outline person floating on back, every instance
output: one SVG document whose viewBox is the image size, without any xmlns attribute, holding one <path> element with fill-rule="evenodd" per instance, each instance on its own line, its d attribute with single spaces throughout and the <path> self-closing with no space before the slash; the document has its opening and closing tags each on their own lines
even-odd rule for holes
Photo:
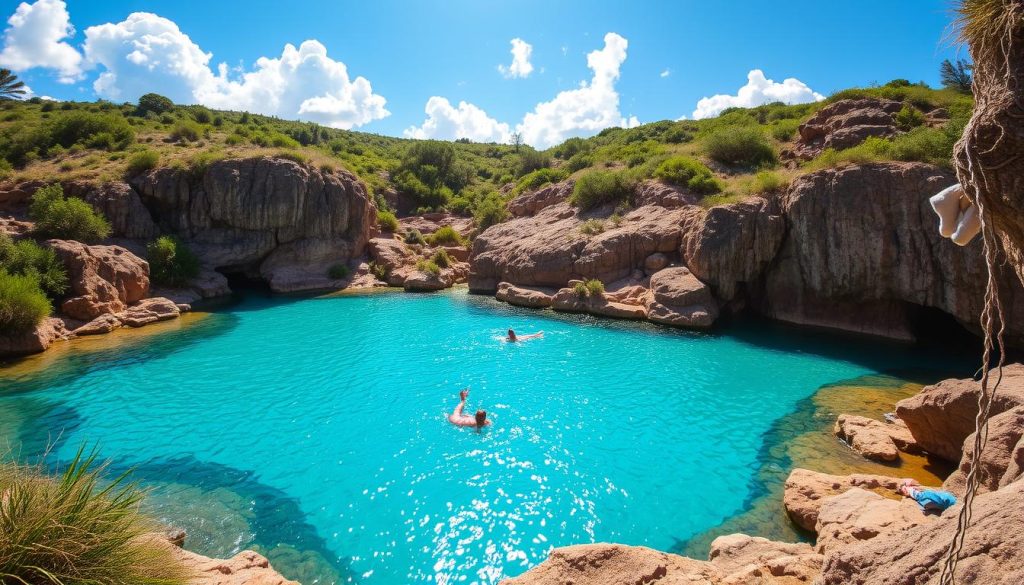
<svg viewBox="0 0 1024 585">
<path fill-rule="evenodd" d="M 940 513 L 946 509 L 956 504 L 957 500 L 953 494 L 944 490 L 926 489 L 913 479 L 905 479 L 900 483 L 897 491 L 902 495 L 914 499 L 924 512 Z"/>
<path fill-rule="evenodd" d="M 543 337 L 543 331 L 527 335 L 517 336 L 513 329 L 508 329 L 508 335 L 506 341 L 510 342 L 514 342 L 536 338 Z"/>
<path fill-rule="evenodd" d="M 453 411 L 448 417 L 448 421 L 456 426 L 465 427 L 475 427 L 478 433 L 483 427 L 491 425 L 491 421 L 486 419 L 486 411 L 481 409 L 476 412 L 474 416 L 470 416 L 463 413 L 467 396 L 470 389 L 467 387 L 459 392 L 460 401 Z"/>
</svg>

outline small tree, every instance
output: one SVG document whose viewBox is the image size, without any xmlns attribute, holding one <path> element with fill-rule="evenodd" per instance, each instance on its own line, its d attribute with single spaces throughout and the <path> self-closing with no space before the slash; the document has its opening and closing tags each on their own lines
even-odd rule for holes
<svg viewBox="0 0 1024 585">
<path fill-rule="evenodd" d="M 940 64 L 940 75 L 943 86 L 964 93 L 971 93 L 972 89 L 972 76 L 973 64 L 961 59 L 957 59 L 955 63 L 947 59 Z"/>
<path fill-rule="evenodd" d="M 0 71 L 0 99 L 22 99 L 27 93 L 24 82 L 18 80 L 16 75 L 12 73 L 10 69 L 2 68 Z"/>
<path fill-rule="evenodd" d="M 157 115 L 167 113 L 173 110 L 174 106 L 173 102 L 168 98 L 159 94 L 153 93 L 148 93 L 141 96 L 138 101 L 137 114 L 142 115 L 148 112 L 152 112 Z"/>
<path fill-rule="evenodd" d="M 519 152 L 520 147 L 523 143 L 523 138 L 522 133 L 516 132 L 511 135 L 510 140 L 510 144 L 515 147 L 515 152 Z"/>
</svg>

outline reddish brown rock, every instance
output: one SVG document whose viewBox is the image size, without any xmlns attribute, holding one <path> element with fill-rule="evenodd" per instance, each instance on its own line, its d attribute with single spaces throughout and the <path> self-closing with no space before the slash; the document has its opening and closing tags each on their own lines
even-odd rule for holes
<svg viewBox="0 0 1024 585">
<path fill-rule="evenodd" d="M 70 334 L 66 329 L 64 321 L 58 318 L 49 317 L 45 319 L 32 330 L 25 333 L 14 335 L 5 334 L 0 336 L 0 356 L 13 356 L 24 355 L 42 352 L 56 341 L 68 338 Z"/>
<path fill-rule="evenodd" d="M 407 232 L 413 230 L 419 231 L 422 235 L 430 235 L 442 227 L 449 226 L 461 235 L 470 236 L 474 230 L 473 219 L 446 213 L 427 213 L 399 218 L 401 232 Z"/>
<path fill-rule="evenodd" d="M 152 544 L 166 548 L 189 575 L 188 585 L 301 585 L 297 582 L 286 579 L 273 568 L 265 557 L 253 551 L 243 551 L 228 559 L 213 559 L 181 548 L 179 543 L 183 537 L 172 543 L 167 534 L 152 534 L 144 537 Z"/>
<path fill-rule="evenodd" d="M 546 185 L 537 190 L 519 195 L 508 202 L 507 207 L 510 213 L 515 217 L 523 217 L 536 215 L 541 210 L 556 204 L 567 201 L 572 193 L 574 186 L 573 180 L 560 183 Z"/>
<path fill-rule="evenodd" d="M 827 554 L 818 584 L 823 585 L 937 585 L 944 557 L 957 528 L 957 506 L 924 524 L 891 534 L 837 548 Z M 971 527 L 966 533 L 955 582 L 982 585 L 1015 585 L 1024 582 L 1024 535 L 1020 519 L 1024 517 L 1024 481 L 1019 480 L 996 491 L 979 495 L 974 502 Z"/>
<path fill-rule="evenodd" d="M 84 336 L 102 334 L 108 333 L 122 326 L 122 321 L 115 315 L 108 312 L 97 317 L 91 321 L 75 329 L 73 333 L 78 336 Z"/>
<path fill-rule="evenodd" d="M 987 437 L 976 474 L 979 480 L 978 493 L 995 490 L 1008 485 L 1021 477 L 1024 460 L 1024 406 L 1016 406 L 989 419 Z M 974 432 L 965 439 L 963 446 L 963 454 L 959 467 L 944 483 L 944 488 L 962 497 L 966 490 L 966 476 L 974 465 L 973 456 Z"/>
<path fill-rule="evenodd" d="M 403 286 L 408 291 L 420 292 L 441 290 L 452 286 L 453 282 L 449 271 L 442 270 L 441 274 L 437 275 L 417 270 L 413 270 L 408 277 L 404 279 Z"/>
<path fill-rule="evenodd" d="M 799 138 L 797 142 L 796 153 L 802 158 L 809 160 L 828 147 L 839 150 L 856 146 L 871 136 L 887 137 L 897 133 L 894 115 L 904 106 L 900 101 L 866 98 L 840 100 L 821 109 L 799 127 Z"/>
<path fill-rule="evenodd" d="M 885 430 L 899 451 L 910 453 L 920 453 L 922 450 L 910 431 L 905 422 L 897 418 L 894 422 L 886 421 Z"/>
<path fill-rule="evenodd" d="M 670 262 L 670 260 L 668 256 L 660 252 L 657 252 L 647 257 L 644 261 L 644 270 L 647 276 L 649 276 L 667 267 Z"/>
<path fill-rule="evenodd" d="M 384 268 L 388 284 L 395 286 L 400 286 L 404 283 L 405 275 L 397 271 L 411 262 L 415 264 L 415 255 L 402 241 L 392 238 L 381 237 L 370 239 L 368 246 L 368 251 L 375 264 Z"/>
<path fill-rule="evenodd" d="M 978 411 L 977 402 L 980 386 L 979 382 L 969 379 L 949 379 L 924 388 L 919 394 L 896 403 L 896 413 L 905 422 L 921 448 L 928 452 L 954 462 L 960 461 L 963 442 L 975 429 L 975 419 Z M 1003 378 L 992 404 L 991 412 L 993 416 L 1024 404 L 1024 364 L 1011 364 L 1003 369 Z M 990 375 L 995 379 L 995 370 Z"/>
<path fill-rule="evenodd" d="M 884 498 L 876 493 L 854 487 L 842 493 L 824 500 L 819 511 L 816 525 L 817 539 L 815 549 L 827 557 L 829 552 L 841 549 L 846 545 L 875 538 L 884 535 L 887 539 L 892 538 L 898 533 L 934 521 L 934 516 L 924 514 L 915 501 L 909 498 L 895 499 Z"/>
<path fill-rule="evenodd" d="M 67 195 L 80 198 L 89 203 L 110 221 L 113 236 L 118 237 L 147 240 L 153 239 L 159 235 L 159 231 L 149 211 L 142 202 L 138 194 L 126 183 L 118 181 L 98 185 L 81 182 L 66 183 L 63 188 Z"/>
<path fill-rule="evenodd" d="M 644 206 L 651 205 L 671 209 L 682 207 L 689 205 L 695 205 L 701 197 L 675 186 L 658 181 L 648 180 L 637 186 L 634 194 L 633 201 L 636 206 Z"/>
<path fill-rule="evenodd" d="M 495 298 L 513 305 L 535 308 L 551 307 L 552 302 L 555 291 L 551 289 L 540 288 L 536 287 L 521 287 L 513 285 L 509 283 L 504 282 L 499 285 Z"/>
<path fill-rule="evenodd" d="M 898 457 L 898 450 L 889 433 L 886 423 L 860 416 L 843 414 L 838 417 L 834 427 L 834 434 L 848 443 L 853 450 L 867 458 L 882 461 L 895 461 Z"/>
<path fill-rule="evenodd" d="M 648 302 L 648 318 L 652 321 L 677 326 L 697 328 L 707 328 L 713 324 L 718 315 L 718 307 L 707 286 L 698 279 L 686 267 L 670 267 L 655 273 L 650 280 L 651 293 Z"/>
<path fill-rule="evenodd" d="M 892 477 L 857 474 L 846 476 L 838 476 L 797 468 L 790 473 L 785 483 L 783 504 L 789 517 L 799 526 L 805 530 L 814 531 L 816 526 L 820 507 L 825 499 L 838 495 L 855 487 L 867 490 L 895 492 L 901 479 Z"/>
<path fill-rule="evenodd" d="M 590 544 L 564 547 L 554 549 L 547 560 L 520 576 L 503 581 L 504 585 L 597 585 L 662 582 L 667 583 L 686 583 L 696 585 L 715 585 L 720 582 L 721 573 L 708 563 L 657 551 L 644 547 L 634 547 L 612 544 Z"/>
<path fill-rule="evenodd" d="M 808 543 L 784 543 L 742 534 L 732 534 L 716 538 L 711 544 L 709 555 L 709 562 L 724 574 L 723 585 L 769 584 L 784 585 L 810 584 L 819 573 L 823 562 L 823 556 L 815 552 Z"/>
<path fill-rule="evenodd" d="M 105 313 L 117 313 L 123 311 L 127 306 L 144 298 L 149 294 L 149 268 L 148 263 L 120 246 L 89 246 L 79 242 L 62 240 L 49 240 L 46 244 L 54 250 L 68 272 L 70 287 L 69 298 L 62 303 L 61 311 L 78 320 L 89 321 Z"/>
<path fill-rule="evenodd" d="M 160 297 L 154 297 L 141 300 L 116 316 L 123 324 L 132 327 L 139 327 L 150 323 L 177 318 L 181 311 L 177 303 L 171 300 Z"/>
</svg>

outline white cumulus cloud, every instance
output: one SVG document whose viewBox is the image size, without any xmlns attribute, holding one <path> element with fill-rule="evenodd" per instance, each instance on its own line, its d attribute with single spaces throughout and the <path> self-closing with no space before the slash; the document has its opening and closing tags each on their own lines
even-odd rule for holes
<svg viewBox="0 0 1024 585">
<path fill-rule="evenodd" d="M 485 111 L 472 104 L 461 100 L 456 108 L 445 97 L 433 96 L 428 101 L 425 108 L 427 118 L 420 127 L 413 126 L 405 130 L 403 134 L 407 137 L 421 139 L 433 138 L 450 140 L 464 138 L 479 142 L 507 142 L 511 135 L 509 125 L 498 121 L 488 116 Z"/>
<path fill-rule="evenodd" d="M 804 83 L 795 78 L 788 78 L 779 83 L 767 78 L 759 68 L 748 72 L 747 84 L 740 88 L 736 95 L 720 94 L 700 99 L 692 115 L 695 120 L 716 116 L 724 110 L 731 107 L 753 107 L 773 102 L 782 102 L 788 104 L 806 103 L 821 100 L 826 97 L 814 91 Z"/>
<path fill-rule="evenodd" d="M 66 5 L 62 0 L 38 0 L 32 4 L 22 2 L 7 21 L 9 25 L 3 34 L 4 44 L 0 56 L 0 65 L 18 72 L 37 67 L 53 69 L 58 73 L 60 82 L 71 83 L 77 80 L 81 74 L 82 55 L 64 40 L 74 35 Z"/>
<path fill-rule="evenodd" d="M 533 70 L 533 66 L 530 62 L 530 58 L 532 53 L 532 45 L 519 38 L 512 38 L 511 45 L 512 63 L 508 66 L 502 65 L 498 65 L 498 69 L 505 78 L 523 78 L 528 77 Z"/>
<path fill-rule="evenodd" d="M 161 93 L 180 103 L 200 103 L 211 107 L 251 111 L 262 114 L 313 121 L 338 128 L 352 128 L 389 115 L 384 97 L 373 93 L 370 82 L 362 77 L 350 78 L 345 64 L 330 58 L 324 45 L 315 40 L 307 40 L 298 47 L 286 43 L 280 58 L 260 57 L 253 70 L 230 75 L 226 64 L 219 64 L 215 73 L 210 67 L 211 53 L 205 52 L 171 20 L 151 13 L 138 12 L 130 15 L 121 23 L 110 23 L 86 28 L 84 49 L 87 64 L 104 69 L 92 85 L 98 95 L 109 99 L 131 101 L 148 92 Z"/>
<path fill-rule="evenodd" d="M 670 69 L 666 68 L 660 73 L 660 77 L 663 78 L 669 77 L 671 73 Z"/>
<path fill-rule="evenodd" d="M 523 135 L 524 142 L 539 148 L 546 148 L 561 142 L 569 137 L 593 133 L 612 126 L 634 127 L 640 124 L 636 117 L 624 118 L 619 110 L 619 96 L 614 86 L 620 75 L 620 69 L 627 56 L 628 40 L 612 31 L 604 36 L 605 45 L 602 49 L 593 51 L 587 55 L 587 64 L 594 74 L 590 82 L 582 82 L 579 88 L 558 93 L 551 101 L 539 103 L 532 112 L 526 114 L 516 130 Z"/>
</svg>

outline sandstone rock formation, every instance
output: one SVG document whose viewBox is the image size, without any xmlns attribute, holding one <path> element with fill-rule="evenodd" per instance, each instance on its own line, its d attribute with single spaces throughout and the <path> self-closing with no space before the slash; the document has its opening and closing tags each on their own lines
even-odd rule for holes
<svg viewBox="0 0 1024 585">
<path fill-rule="evenodd" d="M 506 302 L 513 305 L 535 308 L 551 307 L 555 290 L 535 287 L 516 286 L 506 282 L 503 282 L 499 284 L 495 297 L 499 300 Z"/>
<path fill-rule="evenodd" d="M 66 195 L 78 197 L 89 203 L 110 221 L 113 236 L 132 239 L 151 240 L 159 235 L 159 230 L 149 211 L 142 202 L 139 196 L 127 183 L 117 181 L 99 185 L 74 182 L 64 185 Z"/>
<path fill-rule="evenodd" d="M 206 265 L 224 272 L 236 272 L 265 280 L 275 292 L 328 287 L 333 281 L 326 274 L 332 265 L 347 263 L 363 254 L 368 239 L 375 234 L 375 209 L 360 181 L 346 171 L 323 171 L 283 159 L 264 157 L 249 159 L 231 159 L 214 162 L 198 180 L 185 170 L 159 168 L 134 178 L 131 183 L 161 230 L 180 236 Z"/>
<path fill-rule="evenodd" d="M 1021 477 L 1024 472 L 1024 406 L 1017 406 L 993 417 L 989 420 L 987 438 L 978 467 L 977 473 L 979 480 L 978 493 L 992 491 L 1008 485 Z M 974 465 L 972 448 L 974 443 L 975 433 L 971 433 L 965 440 L 963 446 L 963 454 L 959 467 L 944 483 L 944 488 L 961 497 L 966 492 L 966 476 Z"/>
<path fill-rule="evenodd" d="M 79 242 L 63 240 L 49 240 L 45 244 L 52 248 L 63 263 L 68 273 L 70 288 L 69 297 L 61 305 L 61 311 L 72 318 L 89 321 L 105 313 L 118 313 L 125 310 L 130 305 L 149 295 L 149 264 L 121 246 L 90 246 Z"/>
<path fill-rule="evenodd" d="M 509 212 L 515 217 L 535 216 L 541 210 L 556 204 L 567 201 L 574 188 L 574 181 L 566 181 L 561 183 L 546 185 L 532 192 L 528 192 L 509 201 L 507 207 Z"/>
<path fill-rule="evenodd" d="M 920 525 L 874 539 L 837 548 L 827 555 L 818 584 L 823 585 L 937 585 L 944 555 L 956 529 L 958 506 L 940 516 Z M 971 529 L 967 533 L 957 573 L 957 582 L 993 585 L 1014 585 L 1024 582 L 1024 534 L 1019 520 L 1024 517 L 1024 481 L 1019 480 L 996 491 L 979 495 L 974 503 Z"/>
<path fill-rule="evenodd" d="M 66 328 L 64 321 L 58 318 L 50 317 L 45 319 L 31 331 L 16 335 L 0 335 L 0 356 L 17 356 L 41 352 L 48 348 L 56 341 L 68 338 L 69 334 Z"/>
<path fill-rule="evenodd" d="M 933 521 L 934 516 L 923 514 L 916 502 L 909 498 L 889 499 L 856 486 L 842 493 L 824 500 L 819 510 L 815 530 L 817 534 L 816 551 L 824 555 L 855 542 L 869 540 L 884 534 L 888 539 L 892 537 L 893 533 Z"/>
<path fill-rule="evenodd" d="M 151 544 L 168 549 L 189 575 L 189 585 L 301 585 L 297 582 L 286 579 L 274 570 L 267 559 L 258 553 L 249 550 L 243 551 L 228 559 L 214 559 L 182 549 L 185 534 L 181 531 L 165 533 L 156 533 L 144 536 Z"/>
<path fill-rule="evenodd" d="M 698 328 L 709 328 L 718 316 L 718 307 L 707 286 L 696 277 L 685 267 L 670 267 L 657 272 L 650 278 L 650 297 L 648 301 L 648 318 L 652 321 L 673 325 Z"/>
<path fill-rule="evenodd" d="M 974 430 L 980 384 L 972 379 L 950 379 L 923 388 L 920 393 L 897 403 L 896 412 L 906 424 L 922 449 L 953 462 L 959 462 L 964 441 Z M 991 415 L 996 415 L 1024 404 L 1024 364 L 1011 364 L 1003 369 L 1003 378 L 992 404 Z M 990 375 L 995 378 L 995 370 Z"/>
<path fill-rule="evenodd" d="M 870 459 L 885 461 L 895 461 L 898 457 L 898 450 L 888 431 L 886 423 L 860 416 L 842 414 L 838 418 L 834 428 L 834 433 L 841 439 L 847 442 L 853 450 Z"/>
<path fill-rule="evenodd" d="M 785 483 L 783 504 L 788 515 L 797 525 L 806 530 L 813 532 L 816 528 L 819 510 L 825 500 L 855 488 L 880 492 L 895 493 L 900 479 L 892 477 L 857 474 L 842 477 L 799 468 L 795 468 L 790 474 Z"/>
<path fill-rule="evenodd" d="M 820 568 L 823 559 L 806 544 L 779 543 L 740 534 L 718 537 L 712 544 L 708 561 L 700 561 L 643 547 L 608 544 L 578 545 L 555 549 L 546 561 L 521 576 L 503 581 L 503 585 L 602 585 L 626 583 L 646 584 L 650 583 L 708 585 L 788 585 L 809 584 Z"/>
<path fill-rule="evenodd" d="M 894 115 L 903 107 L 902 102 L 882 99 L 866 98 L 839 100 L 821 109 L 799 127 L 799 138 L 796 149 L 797 156 L 806 160 L 813 158 L 826 148 L 839 150 L 856 146 L 870 136 L 886 137 L 897 133 Z"/>
</svg>

